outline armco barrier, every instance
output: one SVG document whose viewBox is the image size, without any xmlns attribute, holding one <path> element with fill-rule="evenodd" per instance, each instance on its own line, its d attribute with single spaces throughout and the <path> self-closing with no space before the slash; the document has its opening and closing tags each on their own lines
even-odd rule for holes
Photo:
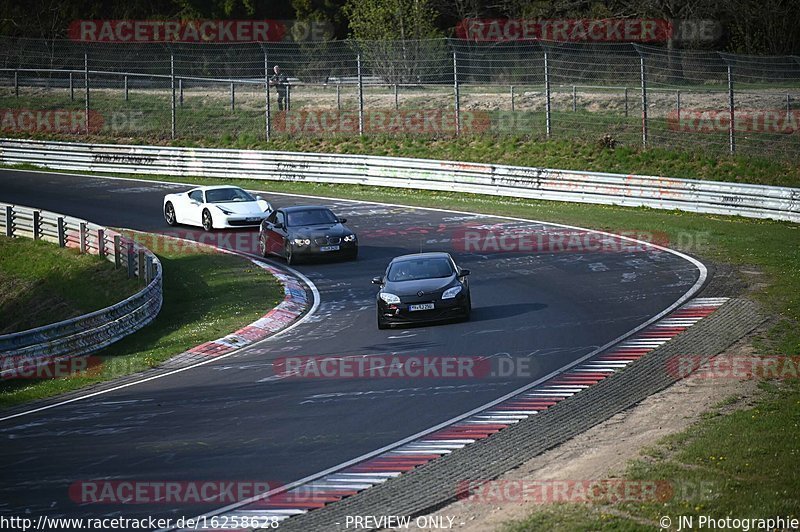
<svg viewBox="0 0 800 532">
<path fill-rule="evenodd" d="M 75 247 L 86 253 L 98 254 L 114 263 L 117 267 L 126 269 L 128 277 L 138 277 L 145 288 L 128 298 L 107 308 L 63 321 L 29 330 L 0 336 L 0 360 L 2 364 L 1 378 L 12 378 L 22 371 L 28 371 L 32 366 L 49 364 L 70 357 L 85 355 L 99 350 L 140 329 L 152 321 L 162 307 L 162 272 L 160 262 L 152 252 L 112 230 L 76 218 L 30 208 L 0 203 L 0 230 L 8 237 L 25 236 L 57 243 L 63 247 Z"/>
<path fill-rule="evenodd" d="M 121 145 L 108 145 L 0 139 L 0 164 L 31 164 L 65 170 L 280 180 L 354 184 L 463 192 L 560 201 L 647 207 L 800 222 L 800 189 L 792 188 L 632 175 L 572 171 L 472 163 L 371 156 Z"/>
</svg>

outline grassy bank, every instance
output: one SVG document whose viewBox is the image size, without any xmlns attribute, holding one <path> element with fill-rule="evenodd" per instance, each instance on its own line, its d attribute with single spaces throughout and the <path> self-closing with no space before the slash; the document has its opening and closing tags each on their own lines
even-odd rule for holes
<svg viewBox="0 0 800 532">
<path fill-rule="evenodd" d="M 199 247 L 164 244 L 153 250 L 159 257 L 163 266 L 164 303 L 161 311 L 155 320 L 143 329 L 102 351 L 98 355 L 99 365 L 86 372 L 65 379 L 29 381 L 19 380 L 0 383 L 0 408 L 66 392 L 152 367 L 191 347 L 223 336 L 257 319 L 283 299 L 283 288 L 273 276 L 241 257 L 217 253 Z"/>
<path fill-rule="evenodd" d="M 138 288 L 136 280 L 129 280 L 123 272 L 116 271 L 113 264 L 94 255 L 81 254 L 74 248 L 60 248 L 56 244 L 24 238 L 10 238 L 0 235 L 0 334 L 22 331 L 60 321 L 108 307 L 135 293 Z"/>
</svg>

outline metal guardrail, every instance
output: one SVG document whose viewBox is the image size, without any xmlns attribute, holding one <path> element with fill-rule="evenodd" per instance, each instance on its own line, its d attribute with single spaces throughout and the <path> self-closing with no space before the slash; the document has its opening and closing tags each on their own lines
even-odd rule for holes
<svg viewBox="0 0 800 532">
<path fill-rule="evenodd" d="M 117 269 L 126 269 L 129 278 L 137 277 L 144 286 L 139 292 L 116 304 L 94 312 L 45 326 L 0 336 L 0 360 L 2 364 L 1 378 L 13 378 L 35 367 L 57 363 L 58 361 L 95 352 L 142 328 L 153 320 L 162 307 L 162 272 L 160 261 L 152 252 L 115 231 L 80 219 L 22 206 L 0 203 L 0 231 L 7 237 L 23 236 L 57 243 L 60 247 L 74 247 L 85 253 L 96 254 L 114 263 Z"/>
<path fill-rule="evenodd" d="M 561 170 L 461 162 L 371 156 L 146 146 L 89 144 L 9 139 L 0 139 L 0 164 L 31 164 L 55 169 L 83 171 L 318 182 L 452 191 L 547 200 L 655 208 L 800 222 L 800 188 L 780 187 L 647 176 Z"/>
</svg>

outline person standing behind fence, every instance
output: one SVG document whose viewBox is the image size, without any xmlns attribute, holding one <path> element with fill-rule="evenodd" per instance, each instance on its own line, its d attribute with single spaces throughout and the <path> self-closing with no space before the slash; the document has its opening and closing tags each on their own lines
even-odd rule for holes
<svg viewBox="0 0 800 532">
<path fill-rule="evenodd" d="M 276 64 L 273 69 L 274 73 L 270 78 L 270 86 L 276 87 L 278 98 L 278 110 L 281 111 L 288 110 L 288 91 L 289 89 L 287 76 L 281 73 L 281 68 Z"/>
</svg>

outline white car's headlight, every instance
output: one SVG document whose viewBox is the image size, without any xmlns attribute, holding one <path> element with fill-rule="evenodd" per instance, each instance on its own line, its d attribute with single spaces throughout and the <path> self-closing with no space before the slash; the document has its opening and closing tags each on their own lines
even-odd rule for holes
<svg viewBox="0 0 800 532">
<path fill-rule="evenodd" d="M 349 235 L 348 235 L 343 238 L 344 241 L 347 242 L 355 241 L 356 240 L 356 236 L 353 234 Z"/>
<path fill-rule="evenodd" d="M 389 293 L 380 293 L 379 297 L 386 303 L 389 304 L 398 304 L 401 302 L 399 297 L 396 295 Z"/>
<path fill-rule="evenodd" d="M 460 286 L 455 286 L 445 290 L 442 296 L 442 299 L 451 299 L 461 292 L 462 288 L 462 286 L 458 285 Z"/>
<path fill-rule="evenodd" d="M 301 246 L 310 245 L 311 242 L 310 239 L 305 239 L 297 238 L 292 241 L 295 245 Z"/>
</svg>

